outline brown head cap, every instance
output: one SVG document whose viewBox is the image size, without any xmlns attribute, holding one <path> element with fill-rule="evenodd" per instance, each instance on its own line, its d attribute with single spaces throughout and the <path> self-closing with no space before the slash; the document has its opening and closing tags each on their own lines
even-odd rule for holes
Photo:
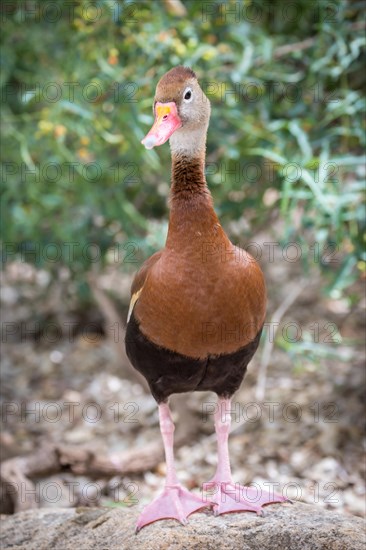
<svg viewBox="0 0 366 550">
<path fill-rule="evenodd" d="M 189 68 L 182 66 L 177 66 L 167 72 L 159 81 L 156 88 L 155 101 L 164 103 L 174 101 L 179 104 L 180 100 L 179 94 L 184 87 L 197 82 L 197 78 L 195 72 Z"/>
</svg>

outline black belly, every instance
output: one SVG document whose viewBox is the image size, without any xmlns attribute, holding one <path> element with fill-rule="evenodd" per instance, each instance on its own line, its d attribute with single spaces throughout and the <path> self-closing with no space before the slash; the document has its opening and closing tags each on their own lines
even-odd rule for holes
<svg viewBox="0 0 366 550">
<path fill-rule="evenodd" d="M 244 377 L 247 366 L 258 348 L 262 327 L 252 342 L 230 354 L 210 356 L 206 359 L 194 359 L 158 346 L 150 341 L 140 330 L 139 325 L 132 312 L 131 317 L 127 325 L 125 341 L 126 352 L 132 364 L 146 379 L 153 395 L 158 403 L 166 401 L 171 394 L 195 391 L 212 391 L 221 397 L 231 397 L 239 387 Z"/>
</svg>

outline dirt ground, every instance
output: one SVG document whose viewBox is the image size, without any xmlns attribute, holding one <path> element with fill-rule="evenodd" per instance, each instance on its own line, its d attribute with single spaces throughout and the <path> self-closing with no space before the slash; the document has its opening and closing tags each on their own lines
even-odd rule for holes
<svg viewBox="0 0 366 550">
<path fill-rule="evenodd" d="M 268 320 L 272 320 L 242 386 L 233 399 L 233 418 L 230 445 L 234 481 L 265 486 L 269 483 L 292 499 L 359 516 L 365 516 L 364 406 L 365 384 L 364 361 L 364 299 L 360 280 L 349 288 L 344 296 L 326 297 L 323 291 L 324 283 L 315 268 L 304 279 L 301 263 L 284 261 L 278 254 L 272 263 L 264 264 L 269 294 Z M 29 456 L 46 443 L 61 443 L 108 455 L 139 449 L 160 439 L 157 408 L 153 399 L 138 382 L 119 350 L 122 346 L 122 325 L 106 331 L 105 314 L 97 306 L 80 311 L 75 305 L 75 290 L 66 273 L 61 273 L 55 283 L 46 272 L 20 262 L 8 266 L 4 272 L 2 300 L 3 322 L 2 367 L 2 461 L 17 456 Z M 38 504 L 42 507 L 63 507 L 85 505 L 129 506 L 150 501 L 164 484 L 164 462 L 160 461 L 156 466 L 136 474 L 92 477 L 73 474 L 66 470 L 34 479 Z M 204 392 L 186 395 L 178 418 L 175 407 L 176 397 L 170 400 L 178 427 L 193 422 L 195 429 L 191 439 L 176 451 L 176 462 L 179 478 L 188 488 L 199 491 L 202 483 L 213 475 L 216 462 L 216 443 L 213 427 L 214 395 Z M 98 286 L 115 298 L 122 324 L 125 317 L 132 274 L 107 268 L 98 278 Z M 279 321 L 274 343 L 267 343 L 270 328 L 276 327 L 275 320 Z M 298 294 L 284 312 L 281 307 L 291 293 Z M 13 508 L 5 495 L 2 510 L 8 514 Z M 264 394 L 258 386 L 258 377 L 266 382 Z M 264 371 L 267 356 L 268 362 L 266 377 Z"/>
</svg>

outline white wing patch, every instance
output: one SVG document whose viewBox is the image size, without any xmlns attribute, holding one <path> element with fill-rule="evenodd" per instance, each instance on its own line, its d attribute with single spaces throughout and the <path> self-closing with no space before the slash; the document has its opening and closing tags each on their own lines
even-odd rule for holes
<svg viewBox="0 0 366 550">
<path fill-rule="evenodd" d="M 133 309 L 142 291 L 142 290 L 143 287 L 136 292 L 132 295 L 130 302 L 127 319 L 127 323 L 129 322 Z"/>
</svg>

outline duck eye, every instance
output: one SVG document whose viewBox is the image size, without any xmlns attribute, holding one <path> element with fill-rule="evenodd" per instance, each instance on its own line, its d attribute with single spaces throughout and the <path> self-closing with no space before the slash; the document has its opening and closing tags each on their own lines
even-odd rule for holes
<svg viewBox="0 0 366 550">
<path fill-rule="evenodd" d="M 191 88 L 186 88 L 183 95 L 183 98 L 185 102 L 190 102 L 192 99 L 192 92 Z"/>
</svg>

